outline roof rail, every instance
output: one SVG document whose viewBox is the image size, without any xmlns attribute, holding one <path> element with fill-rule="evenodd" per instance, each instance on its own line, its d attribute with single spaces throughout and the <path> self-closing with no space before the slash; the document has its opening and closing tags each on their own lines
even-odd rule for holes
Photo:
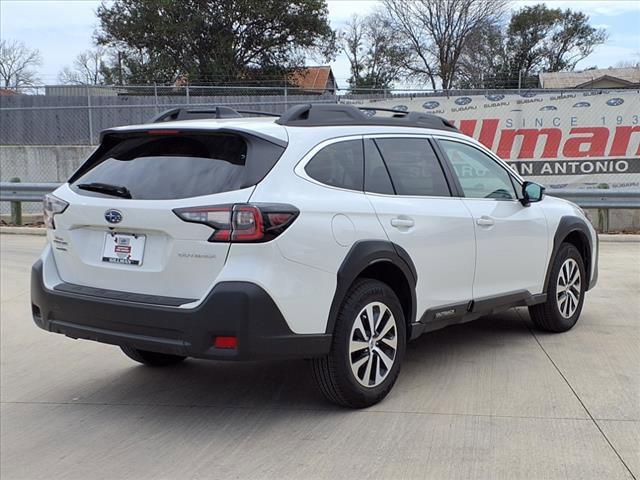
<svg viewBox="0 0 640 480">
<path fill-rule="evenodd" d="M 238 110 L 225 106 L 218 106 L 208 109 L 175 108 L 164 111 L 152 119 L 149 123 L 158 123 L 170 121 L 177 121 L 199 119 L 212 119 L 235 118 L 241 118 L 247 116 L 268 116 L 279 117 L 280 115 L 276 113 L 250 110 Z"/>
<path fill-rule="evenodd" d="M 418 127 L 451 131 L 459 131 L 452 123 L 445 119 L 431 114 L 393 109 L 369 107 L 361 107 L 353 105 L 331 104 L 306 104 L 292 107 L 279 118 L 276 123 L 287 126 L 338 126 L 361 125 Z M 375 116 L 376 111 L 392 112 L 393 116 L 379 117 Z M 375 112 L 368 115 L 367 112 Z"/>
</svg>

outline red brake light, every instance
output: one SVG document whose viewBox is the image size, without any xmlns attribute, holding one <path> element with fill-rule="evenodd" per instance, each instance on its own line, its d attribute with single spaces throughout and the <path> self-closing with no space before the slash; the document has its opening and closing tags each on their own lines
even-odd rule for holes
<svg viewBox="0 0 640 480">
<path fill-rule="evenodd" d="M 180 130 L 159 129 L 152 129 L 147 132 L 147 134 L 152 135 L 172 135 L 179 134 Z"/>
<path fill-rule="evenodd" d="M 299 212 L 296 208 L 289 205 L 275 205 L 271 204 L 265 205 L 237 204 L 233 205 L 223 205 L 181 208 L 173 210 L 176 215 L 184 221 L 188 222 L 204 224 L 213 228 L 214 232 L 209 239 L 210 242 L 263 242 L 273 239 L 283 232 L 292 222 Z"/>
<path fill-rule="evenodd" d="M 236 205 L 233 210 L 231 241 L 256 241 L 262 239 L 264 235 L 264 230 L 263 225 L 262 214 L 257 207 L 249 205 L 244 206 L 240 205 Z"/>
<path fill-rule="evenodd" d="M 267 217 L 272 227 L 280 226 L 287 223 L 294 215 L 291 213 L 267 213 Z"/>
</svg>

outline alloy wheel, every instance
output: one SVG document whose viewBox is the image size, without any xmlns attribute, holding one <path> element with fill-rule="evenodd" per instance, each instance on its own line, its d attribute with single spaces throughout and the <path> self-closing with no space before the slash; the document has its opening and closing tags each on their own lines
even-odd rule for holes
<svg viewBox="0 0 640 480">
<path fill-rule="evenodd" d="M 395 318 L 392 312 L 383 302 L 371 302 L 364 307 L 358 315 L 351 330 L 349 346 L 349 357 L 351 370 L 355 378 L 361 385 L 371 388 L 379 386 L 389 374 L 395 362 L 397 351 L 397 327 Z"/>
<path fill-rule="evenodd" d="M 568 258 L 563 263 L 560 269 L 557 281 L 556 294 L 556 299 L 559 312 L 565 318 L 571 318 L 577 310 L 579 304 L 581 293 L 581 279 L 580 270 L 577 262 L 572 258 Z"/>
</svg>

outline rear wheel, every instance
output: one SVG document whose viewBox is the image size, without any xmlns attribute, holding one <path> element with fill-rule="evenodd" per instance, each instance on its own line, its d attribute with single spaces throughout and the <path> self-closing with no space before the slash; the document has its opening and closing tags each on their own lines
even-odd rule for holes
<svg viewBox="0 0 640 480">
<path fill-rule="evenodd" d="M 145 365 L 157 367 L 174 365 L 179 363 L 186 359 L 186 356 L 173 355 L 147 351 L 134 348 L 130 346 L 121 346 L 122 351 L 130 358 L 135 361 Z"/>
<path fill-rule="evenodd" d="M 330 355 L 312 360 L 314 376 L 321 391 L 328 400 L 338 404 L 354 408 L 363 408 L 379 402 L 387 395 L 393 386 L 399 373 L 406 346 L 406 325 L 402 309 L 395 293 L 385 284 L 375 280 L 363 279 L 355 282 L 347 294 L 338 315 L 335 326 L 333 342 Z"/>
<path fill-rule="evenodd" d="M 537 327 L 543 330 L 556 333 L 568 331 L 575 325 L 581 313 L 586 289 L 587 279 L 583 260 L 581 254 L 574 245 L 565 243 L 560 248 L 553 264 L 547 291 L 547 299 L 545 303 L 529 307 L 529 312 L 532 320 Z"/>
</svg>

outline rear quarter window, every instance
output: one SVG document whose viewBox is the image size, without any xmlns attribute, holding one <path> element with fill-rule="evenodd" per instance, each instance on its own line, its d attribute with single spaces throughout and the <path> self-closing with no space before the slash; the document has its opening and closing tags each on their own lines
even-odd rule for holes
<svg viewBox="0 0 640 480">
<path fill-rule="evenodd" d="M 364 159 L 362 140 L 358 139 L 337 142 L 329 145 L 320 150 L 307 164 L 305 168 L 306 173 L 312 178 L 324 184 L 346 189 L 359 191 L 363 191 Z"/>
<path fill-rule="evenodd" d="M 82 195 L 101 196 L 105 194 L 78 188 L 78 185 L 97 183 L 127 187 L 133 199 L 154 200 L 186 198 L 207 195 L 241 189 L 254 185 L 262 179 L 279 159 L 284 149 L 263 139 L 232 134 L 216 134 L 196 132 L 182 132 L 177 134 L 159 135 L 147 134 L 130 134 L 122 136 L 107 136 L 101 146 L 70 180 L 73 189 Z"/>
</svg>

